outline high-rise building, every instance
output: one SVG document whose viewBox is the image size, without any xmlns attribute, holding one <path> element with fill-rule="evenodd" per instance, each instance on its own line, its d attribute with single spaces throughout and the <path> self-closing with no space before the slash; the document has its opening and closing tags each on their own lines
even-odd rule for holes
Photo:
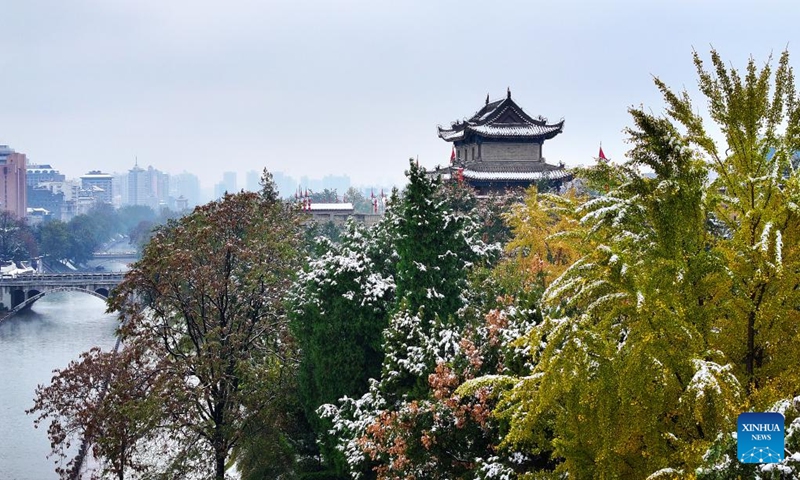
<svg viewBox="0 0 800 480">
<path fill-rule="evenodd" d="M 0 209 L 10 212 L 20 219 L 24 218 L 27 212 L 26 179 L 26 157 L 23 153 L 18 153 L 6 145 L 0 145 Z"/>
<path fill-rule="evenodd" d="M 297 191 L 299 185 L 296 179 L 283 173 L 284 172 L 277 171 L 273 173 L 273 179 L 277 186 L 280 193 L 281 197 L 286 198 L 292 197 Z"/>
<path fill-rule="evenodd" d="M 340 195 L 347 191 L 351 185 L 350 177 L 346 175 L 325 175 L 322 179 L 322 188 L 327 189 L 332 191 L 335 190 Z"/>
<path fill-rule="evenodd" d="M 128 205 L 143 205 L 151 207 L 156 211 L 159 211 L 161 207 L 169 205 L 169 175 L 150 166 L 146 170 L 138 166 L 138 162 L 127 174 L 127 183 Z"/>
<path fill-rule="evenodd" d="M 65 176 L 48 164 L 28 164 L 26 168 L 26 184 L 29 186 L 34 187 L 44 182 L 61 182 L 65 181 Z"/>
<path fill-rule="evenodd" d="M 223 180 L 222 182 L 226 191 L 229 193 L 236 193 L 237 189 L 237 176 L 236 172 L 232 172 L 228 171 L 223 173 Z"/>
<path fill-rule="evenodd" d="M 249 170 L 251 171 L 246 172 L 246 191 L 256 192 L 261 189 L 259 182 L 260 182 L 260 174 L 253 170 Z"/>
<path fill-rule="evenodd" d="M 185 171 L 176 175 L 170 175 L 170 195 L 176 199 L 182 197 L 185 199 L 187 208 L 192 208 L 202 203 L 201 198 L 200 183 L 198 177 L 191 173 Z M 180 209 L 177 205 L 176 208 Z"/>
<path fill-rule="evenodd" d="M 153 208 L 158 212 L 162 208 L 169 205 L 169 191 L 170 185 L 169 174 L 168 174 L 150 166 L 148 168 L 148 173 L 151 184 L 151 190 L 154 201 Z"/>
<path fill-rule="evenodd" d="M 96 201 L 113 204 L 114 195 L 113 194 L 113 176 L 109 174 L 96 170 L 94 170 L 80 177 L 82 182 L 82 188 L 87 191 L 90 196 L 96 199 Z"/>
<path fill-rule="evenodd" d="M 130 169 L 127 176 L 128 194 L 127 205 L 149 205 L 147 175 L 147 171 L 138 166 L 138 162 L 132 169 Z"/>
</svg>

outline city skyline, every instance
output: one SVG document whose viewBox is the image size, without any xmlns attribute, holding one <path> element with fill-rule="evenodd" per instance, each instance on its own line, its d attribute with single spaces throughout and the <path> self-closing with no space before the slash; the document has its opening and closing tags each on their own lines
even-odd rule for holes
<svg viewBox="0 0 800 480">
<path fill-rule="evenodd" d="M 56 164 L 71 178 L 95 169 L 124 172 L 135 163 L 155 166 L 170 174 L 195 169 L 204 188 L 213 188 L 224 171 L 280 171 L 295 177 L 349 174 L 354 184 L 403 184 L 409 156 L 429 168 L 448 162 L 451 147 L 436 136 L 436 127 L 471 115 L 484 98 L 501 99 L 509 86 L 516 101 L 531 115 L 566 121 L 563 135 L 545 147 L 543 154 L 549 163 L 565 162 L 569 166 L 591 163 L 601 142 L 607 157 L 621 162 L 628 148 L 622 130 L 631 123 L 626 109 L 639 103 L 661 112 L 663 104 L 651 78 L 656 74 L 669 85 L 696 93 L 692 49 L 706 59 L 710 43 L 736 66 L 742 67 L 750 54 L 761 63 L 791 43 L 795 3 L 771 1 L 769 9 L 752 2 L 567 2 L 549 3 L 512 2 L 497 7 L 471 1 L 381 3 L 352 0 L 337 2 L 238 2 L 223 9 L 213 1 L 159 3 L 154 0 L 116 2 L 35 0 L 4 5 L 4 41 L 0 46 L 0 65 L 7 73 L 0 81 L 4 109 L 0 119 L 0 142 L 26 153 L 31 162 Z"/>
<path fill-rule="evenodd" d="M 215 184 L 214 191 L 208 188 L 201 188 L 197 175 L 186 171 L 170 175 L 150 165 L 145 168 L 137 163 L 126 172 L 108 172 L 93 170 L 77 178 L 69 178 L 60 171 L 58 165 L 27 163 L 25 179 L 19 180 L 27 185 L 29 209 L 45 209 L 56 218 L 70 218 L 89 209 L 95 200 L 105 202 L 117 207 L 129 205 L 146 205 L 157 211 L 163 207 L 177 209 L 193 207 L 221 197 L 224 193 L 241 190 L 258 191 L 261 172 L 250 170 L 244 173 L 244 183 L 239 183 L 237 171 L 223 172 L 222 181 Z M 283 198 L 290 198 L 300 191 L 322 192 L 328 190 L 337 192 L 340 197 L 352 187 L 366 195 L 381 189 L 390 190 L 392 185 L 353 185 L 348 175 L 326 175 L 318 179 L 304 174 L 298 179 L 276 170 L 273 178 Z M 6 155 L 13 154 L 24 159 L 24 153 L 16 152 L 8 146 L 0 146 L 0 154 Z"/>
</svg>

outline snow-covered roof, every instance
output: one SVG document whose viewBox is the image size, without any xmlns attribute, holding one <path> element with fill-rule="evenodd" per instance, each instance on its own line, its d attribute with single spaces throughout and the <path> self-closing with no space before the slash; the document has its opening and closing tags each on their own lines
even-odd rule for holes
<svg viewBox="0 0 800 480">
<path fill-rule="evenodd" d="M 339 203 L 314 203 L 312 202 L 310 206 L 310 211 L 326 211 L 324 210 L 332 211 L 344 211 L 353 210 L 354 208 L 353 204 L 349 202 Z"/>
<path fill-rule="evenodd" d="M 35 213 L 40 214 L 46 214 L 44 215 L 51 213 L 46 209 L 42 207 L 27 207 L 26 210 L 27 214 L 31 214 Z"/>
<path fill-rule="evenodd" d="M 452 122 L 451 128 L 438 127 L 438 136 L 446 141 L 451 142 L 463 140 L 471 133 L 478 136 L 490 138 L 505 138 L 546 140 L 554 137 L 563 131 L 564 119 L 554 124 L 548 124 L 546 119 L 542 117 L 534 118 L 526 114 L 512 99 L 509 91 L 505 99 L 489 103 L 487 98 L 486 105 L 468 120 Z"/>
<path fill-rule="evenodd" d="M 540 179 L 556 180 L 571 176 L 570 172 L 564 169 L 543 171 L 529 172 L 499 171 L 486 172 L 474 171 L 466 169 L 463 172 L 463 177 L 468 179 L 483 180 L 542 180 Z"/>
</svg>

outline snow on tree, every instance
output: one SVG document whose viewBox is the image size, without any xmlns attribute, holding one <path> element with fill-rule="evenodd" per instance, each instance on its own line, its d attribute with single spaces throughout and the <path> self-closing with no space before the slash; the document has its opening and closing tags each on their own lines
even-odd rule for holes
<svg viewBox="0 0 800 480">
<path fill-rule="evenodd" d="M 659 476 L 694 470 L 702 461 L 700 456 L 721 432 L 728 431 L 743 408 L 762 408 L 800 386 L 798 358 L 793 352 L 800 335 L 798 250 L 787 246 L 799 243 L 800 219 L 796 214 L 800 180 L 790 160 L 800 148 L 800 114 L 787 53 L 782 55 L 774 75 L 769 64 L 759 70 L 751 59 L 743 76 L 727 67 L 712 51 L 713 72 L 706 71 L 698 55 L 694 54 L 702 92 L 709 101 L 710 116 L 721 126 L 727 145 L 721 147 L 708 135 L 687 94 L 675 94 L 656 78 L 667 104 L 666 118 L 635 108 L 630 110 L 635 125 L 626 131 L 633 146 L 627 163 L 621 166 L 602 165 L 579 172 L 600 196 L 566 209 L 537 200 L 547 215 L 523 214 L 537 209 L 520 210 L 511 245 L 521 245 L 534 264 L 540 261 L 547 285 L 543 295 L 544 321 L 534 327 L 526 339 L 534 369 L 505 394 L 495 414 L 511 424 L 503 445 L 527 446 L 532 450 L 553 447 L 555 456 L 564 459 L 555 471 L 575 476 L 643 477 L 659 472 Z M 566 264 L 554 270 L 551 243 L 565 237 L 572 242 Z M 549 228 L 561 214 L 568 218 L 555 232 Z M 641 166 L 654 171 L 654 178 L 640 174 Z M 540 436 L 541 428 L 548 428 L 552 436 Z"/>
<path fill-rule="evenodd" d="M 499 244 L 488 244 L 482 240 L 483 232 L 471 209 L 456 212 L 451 206 L 464 200 L 463 196 L 456 200 L 442 193 L 439 180 L 426 179 L 424 171 L 412 162 L 408 172 L 409 184 L 400 200 L 395 196 L 390 210 L 394 216 L 382 220 L 375 228 L 389 234 L 393 248 L 396 287 L 395 300 L 383 338 L 384 358 L 380 377 L 359 401 L 346 398 L 320 408 L 318 413 L 332 421 L 331 435 L 338 438 L 337 448 L 344 454 L 353 476 L 358 477 L 371 469 L 381 478 L 411 475 L 421 478 L 447 478 L 475 467 L 472 458 L 453 458 L 454 451 L 466 452 L 481 434 L 468 434 L 484 429 L 490 409 L 471 398 L 464 402 L 448 397 L 457 386 L 458 376 L 449 374 L 446 364 L 461 354 L 463 322 L 458 315 L 470 297 L 468 279 L 470 272 L 496 259 L 500 251 Z M 457 427 L 459 434 L 441 442 L 453 429 Z"/>
</svg>

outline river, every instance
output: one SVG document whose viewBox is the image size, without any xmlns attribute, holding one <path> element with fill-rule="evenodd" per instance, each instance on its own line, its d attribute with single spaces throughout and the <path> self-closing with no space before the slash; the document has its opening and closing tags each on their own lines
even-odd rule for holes
<svg viewBox="0 0 800 480">
<path fill-rule="evenodd" d="M 54 469 L 54 459 L 47 459 L 50 448 L 45 425 L 35 430 L 33 426 L 33 416 L 25 415 L 25 410 L 31 407 L 36 385 L 49 383 L 54 369 L 65 367 L 82 352 L 96 346 L 106 349 L 113 348 L 115 340 L 116 316 L 105 314 L 105 303 L 97 298 L 80 292 L 60 292 L 47 295 L 33 304 L 31 310 L 22 312 L 0 323 L 0 480 L 44 480 L 57 478 Z"/>
</svg>

